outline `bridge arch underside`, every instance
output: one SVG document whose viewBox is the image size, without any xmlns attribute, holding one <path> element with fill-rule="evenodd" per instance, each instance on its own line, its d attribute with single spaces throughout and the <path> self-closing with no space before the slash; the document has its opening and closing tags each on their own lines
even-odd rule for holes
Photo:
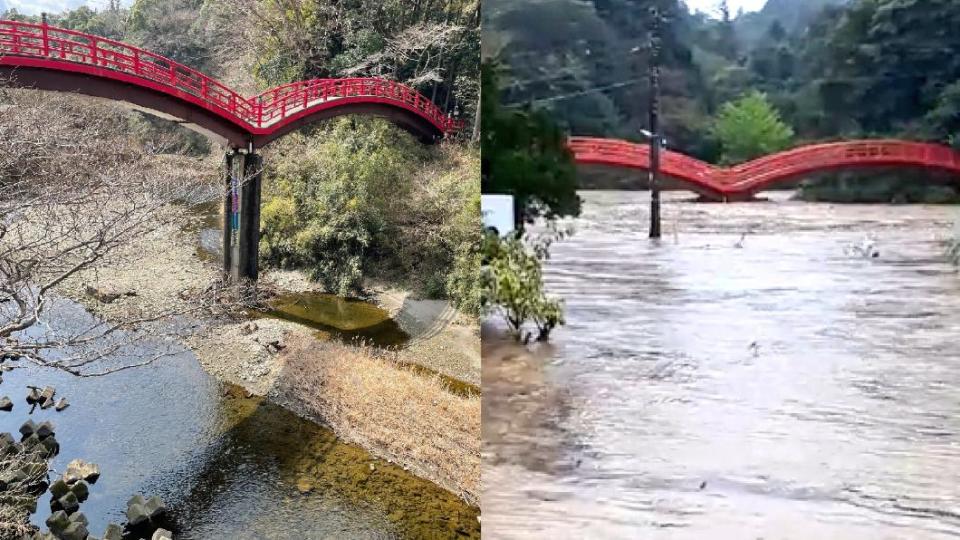
<svg viewBox="0 0 960 540">
<path fill-rule="evenodd" d="M 581 176 L 592 176 L 619 177 L 615 182 L 601 181 L 602 189 L 649 190 L 649 168 L 634 165 L 614 164 L 601 161 L 577 160 L 578 172 Z M 661 171 L 660 178 L 660 186 L 661 190 L 687 191 L 695 194 L 708 201 L 723 201 L 725 194 L 708 182 L 698 181 L 672 174 L 668 171 Z M 622 178 L 624 173 L 629 174 L 631 178 Z M 597 185 L 596 181 L 590 184 Z"/>
<path fill-rule="evenodd" d="M 252 128 L 237 123 L 225 113 L 221 115 L 190 100 L 190 95 L 181 96 L 145 86 L 135 79 L 122 73 L 93 68 L 86 70 L 81 66 L 71 66 L 71 70 L 51 69 L 24 65 L 0 64 L 0 82 L 16 87 L 77 94 L 124 103 L 129 107 L 176 123 L 201 134 L 223 147 L 244 148 L 252 143 L 255 148 L 261 148 L 284 135 L 313 123 L 340 116 L 356 114 L 382 117 L 410 133 L 426 144 L 436 143 L 444 136 L 440 129 L 418 113 L 386 100 L 378 101 L 367 98 L 340 98 L 309 107 L 268 128 Z"/>
<path fill-rule="evenodd" d="M 759 192 L 787 188 L 806 180 L 822 179 L 827 175 L 840 172 L 856 172 L 868 174 L 890 174 L 900 172 L 923 173 L 924 182 L 935 184 L 960 183 L 960 168 L 933 165 L 912 160 L 890 160 L 876 163 L 846 163 L 824 164 L 765 174 L 729 183 L 686 177 L 676 171 L 663 170 L 660 177 L 661 189 L 666 190 L 689 191 L 699 196 L 703 201 L 733 202 L 754 200 Z M 604 188 L 639 190 L 649 190 L 648 170 L 645 166 L 614 164 L 599 161 L 577 160 L 578 172 L 586 175 L 598 174 L 612 176 L 628 171 L 633 178 L 623 179 L 615 183 L 603 183 Z"/>
<path fill-rule="evenodd" d="M 846 172 L 859 173 L 863 175 L 892 175 L 898 173 L 904 174 L 909 173 L 914 177 L 919 176 L 922 182 L 930 184 L 948 184 L 960 182 L 960 169 L 923 163 L 916 161 L 903 160 L 879 163 L 863 163 L 853 164 L 841 163 L 811 167 L 755 178 L 736 184 L 729 200 L 751 200 L 760 192 L 794 187 L 805 180 L 825 180 L 832 174 Z"/>
</svg>

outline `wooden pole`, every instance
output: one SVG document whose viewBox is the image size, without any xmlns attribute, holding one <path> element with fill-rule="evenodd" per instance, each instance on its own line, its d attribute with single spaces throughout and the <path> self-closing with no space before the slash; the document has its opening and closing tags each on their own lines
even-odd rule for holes
<svg viewBox="0 0 960 540">
<path fill-rule="evenodd" d="M 649 121 L 650 125 L 650 158 L 649 181 L 651 193 L 650 227 L 649 236 L 653 239 L 661 239 L 661 206 L 659 182 L 661 140 L 659 121 L 660 65 L 660 56 L 661 38 L 660 34 L 661 16 L 658 7 L 654 6 L 652 10 L 653 19 L 650 37 L 650 63 L 649 67 L 650 91 Z"/>
</svg>

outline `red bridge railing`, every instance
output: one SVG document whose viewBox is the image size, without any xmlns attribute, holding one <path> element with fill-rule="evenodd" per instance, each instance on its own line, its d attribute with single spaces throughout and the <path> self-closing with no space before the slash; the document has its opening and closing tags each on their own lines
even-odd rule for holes
<svg viewBox="0 0 960 540">
<path fill-rule="evenodd" d="M 4 20 L 0 20 L 0 56 L 10 55 L 74 63 L 112 70 L 165 86 L 174 92 L 182 92 L 200 100 L 208 108 L 226 113 L 240 123 L 255 128 L 265 128 L 318 104 L 341 98 L 363 97 L 405 105 L 427 118 L 446 134 L 462 128 L 465 123 L 451 118 L 432 102 L 415 90 L 398 82 L 375 78 L 323 79 L 298 82 L 272 89 L 252 98 L 247 98 L 207 75 L 157 54 L 112 39 L 42 24 Z"/>
<path fill-rule="evenodd" d="M 267 126 L 285 117 L 293 111 L 304 110 L 310 103 L 338 98 L 358 96 L 385 99 L 409 105 L 446 131 L 454 131 L 463 127 L 463 122 L 451 119 L 436 105 L 417 91 L 396 81 L 374 78 L 346 78 L 342 79 L 316 79 L 292 83 L 272 89 L 250 99 L 250 104 L 257 108 L 259 126 Z"/>
<path fill-rule="evenodd" d="M 851 167 L 920 167 L 948 171 L 960 175 L 960 153 L 947 146 L 929 143 L 894 140 L 858 140 L 804 146 L 760 158 L 731 167 L 718 167 L 677 152 L 667 151 L 663 153 L 661 166 L 663 174 L 682 180 L 722 195 L 728 195 L 754 192 L 781 180 L 832 169 Z M 568 145 L 578 163 L 645 169 L 649 168 L 649 146 L 620 140 L 586 137 L 570 137 Z"/>
</svg>

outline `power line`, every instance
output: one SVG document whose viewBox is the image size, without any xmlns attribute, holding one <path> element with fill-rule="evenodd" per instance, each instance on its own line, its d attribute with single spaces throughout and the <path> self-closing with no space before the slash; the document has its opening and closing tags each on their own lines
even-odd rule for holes
<svg viewBox="0 0 960 540">
<path fill-rule="evenodd" d="M 564 72 L 559 72 L 552 75 L 539 78 L 522 80 L 510 80 L 507 86 L 508 88 L 521 87 L 536 83 L 549 82 L 566 78 L 577 74 L 577 71 L 572 69 L 572 68 Z"/>
<path fill-rule="evenodd" d="M 503 106 L 508 108 L 520 106 L 529 103 L 548 103 L 601 92 L 628 86 L 646 80 L 644 77 L 641 77 L 601 87 L 594 88 L 567 94 L 560 95 L 509 104 Z"/>
</svg>

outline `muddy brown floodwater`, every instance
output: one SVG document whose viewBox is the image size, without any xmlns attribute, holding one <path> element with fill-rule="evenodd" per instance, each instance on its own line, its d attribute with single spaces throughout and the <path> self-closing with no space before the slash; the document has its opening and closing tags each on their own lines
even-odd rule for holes
<svg viewBox="0 0 960 540">
<path fill-rule="evenodd" d="M 899 539 L 960 537 L 960 356 L 956 344 L 960 328 L 960 276 L 944 256 L 958 209 L 932 206 L 847 206 L 793 202 L 780 193 L 767 203 L 719 205 L 687 203 L 671 193 L 665 204 L 664 239 L 654 244 L 646 236 L 649 195 L 636 193 L 587 192 L 574 237 L 554 245 L 545 273 L 549 291 L 565 299 L 568 325 L 555 333 L 552 345 L 531 354 L 503 344 L 484 343 L 484 538 L 786 538 Z M 871 237 L 881 255 L 876 259 L 859 256 L 849 248 Z"/>
</svg>

